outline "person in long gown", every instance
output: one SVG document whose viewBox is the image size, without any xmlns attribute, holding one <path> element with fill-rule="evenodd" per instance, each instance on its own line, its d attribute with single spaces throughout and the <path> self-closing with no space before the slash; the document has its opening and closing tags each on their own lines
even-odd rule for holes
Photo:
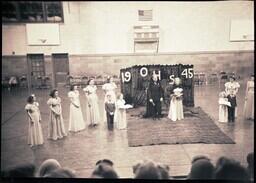
<svg viewBox="0 0 256 183">
<path fill-rule="evenodd" d="M 50 115 L 49 126 L 48 139 L 56 140 L 61 139 L 66 136 L 67 136 L 63 120 L 61 103 L 61 99 L 58 95 L 58 90 L 55 89 L 51 91 L 49 101 L 48 99 L 47 103 L 50 107 Z"/>
<path fill-rule="evenodd" d="M 171 94 L 170 106 L 169 109 L 168 118 L 172 120 L 173 121 L 184 119 L 183 106 L 182 100 L 183 90 L 181 86 L 181 82 L 180 78 L 175 78 L 173 88 Z"/>
<path fill-rule="evenodd" d="M 229 78 L 229 82 L 226 82 L 225 85 L 225 92 L 227 93 L 227 97 L 231 99 L 231 98 L 235 101 L 232 101 L 232 103 L 236 103 L 236 97 L 239 87 L 240 89 L 240 84 L 234 80 L 236 79 L 235 76 L 230 76 Z M 237 107 L 235 107 L 235 117 L 237 117 Z M 235 97 L 228 97 L 232 94 Z"/>
<path fill-rule="evenodd" d="M 104 102 L 108 101 L 107 100 L 107 95 L 111 95 L 112 100 L 116 102 L 116 95 L 115 90 L 117 89 L 117 85 L 114 83 L 113 78 L 114 77 L 108 77 L 107 79 L 107 83 L 106 83 L 102 86 L 102 90 L 103 89 L 105 93 Z"/>
<path fill-rule="evenodd" d="M 88 122 L 90 126 L 97 126 L 100 122 L 100 116 L 98 102 L 98 97 L 96 91 L 97 91 L 97 87 L 94 83 L 94 81 L 93 79 L 89 79 L 88 84 L 83 90 L 85 93 L 87 99 L 86 112 L 86 116 L 87 122 Z"/>
<path fill-rule="evenodd" d="M 41 145 L 44 143 L 42 130 L 41 123 L 41 116 L 39 108 L 39 104 L 40 103 L 36 102 L 36 98 L 33 94 L 28 97 L 26 106 L 25 107 L 29 120 L 28 139 L 28 144 L 32 147 L 37 145 Z"/>
<path fill-rule="evenodd" d="M 227 123 L 228 121 L 228 106 L 231 106 L 230 102 L 228 102 L 228 99 L 226 94 L 225 91 L 221 91 L 223 92 L 220 92 L 219 97 L 219 102 L 218 100 L 219 106 L 219 122 Z"/>
<path fill-rule="evenodd" d="M 254 118 L 254 75 L 251 75 L 251 79 L 247 82 L 246 92 L 244 108 L 244 116 L 246 119 L 250 119 L 253 120 Z"/>
<path fill-rule="evenodd" d="M 68 97 L 69 97 L 71 102 L 70 105 L 70 109 L 69 126 L 69 131 L 73 132 L 77 132 L 82 130 L 85 129 L 85 123 L 84 121 L 82 112 L 80 102 L 79 96 L 79 92 L 76 85 L 71 85 L 70 90 L 69 94 L 68 92 Z"/>
<path fill-rule="evenodd" d="M 126 129 L 127 126 L 126 115 L 125 100 L 123 99 L 123 95 L 124 94 L 120 93 L 117 98 L 116 105 L 116 113 L 115 115 L 116 119 L 114 120 L 116 125 L 115 125 L 117 129 L 121 130 L 122 129 Z"/>
<path fill-rule="evenodd" d="M 104 111 L 105 109 L 105 103 L 108 101 L 107 96 L 107 95 L 111 95 L 112 100 L 115 102 L 116 102 L 116 95 L 115 90 L 117 89 L 117 85 L 114 83 L 113 78 L 114 77 L 108 77 L 107 79 L 107 83 L 105 83 L 102 87 L 103 90 L 105 94 L 104 99 Z M 104 114 L 103 121 L 106 122 L 106 120 L 107 120 L 105 115 Z M 106 113 L 106 111 L 103 112 Z"/>
</svg>

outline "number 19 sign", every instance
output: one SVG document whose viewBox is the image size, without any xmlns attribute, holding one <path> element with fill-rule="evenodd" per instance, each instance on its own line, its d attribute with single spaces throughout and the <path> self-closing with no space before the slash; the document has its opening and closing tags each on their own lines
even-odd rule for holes
<svg viewBox="0 0 256 183">
<path fill-rule="evenodd" d="M 194 74 L 193 76 L 193 68 L 188 68 L 184 69 L 181 73 L 181 75 L 185 77 L 186 79 L 190 79 L 193 78 Z M 131 73 L 130 71 L 126 71 L 121 73 L 121 78 L 123 83 L 128 82 L 130 82 L 132 75 L 131 77 Z M 141 77 L 145 77 L 148 76 L 148 69 L 146 67 L 142 67 L 139 72 Z M 157 70 L 155 70 L 154 69 L 153 74 L 157 76 L 160 81 L 161 79 L 161 71 Z M 169 78 L 172 83 L 174 82 L 175 75 L 170 75 Z"/>
</svg>

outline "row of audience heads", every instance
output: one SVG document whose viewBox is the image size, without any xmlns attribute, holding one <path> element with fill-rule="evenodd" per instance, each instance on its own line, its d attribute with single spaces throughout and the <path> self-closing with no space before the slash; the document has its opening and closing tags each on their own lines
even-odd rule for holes
<svg viewBox="0 0 256 183">
<path fill-rule="evenodd" d="M 215 167 L 208 157 L 200 155 L 194 157 L 191 163 L 191 167 L 189 175 L 188 174 L 187 179 L 197 179 L 206 180 L 210 179 L 227 180 L 252 180 L 254 176 L 254 153 L 249 153 L 247 156 L 247 162 L 248 164 L 247 169 L 243 166 L 236 160 L 225 157 L 220 157 L 217 161 Z M 2 172 L 2 176 L 7 177 L 33 177 L 56 178 L 76 178 L 76 172 L 72 170 L 67 168 L 63 168 L 57 160 L 53 159 L 48 159 L 43 162 L 37 170 L 33 164 L 29 164 L 22 166 L 16 167 L 7 171 Z M 173 179 L 169 173 L 169 166 L 164 164 L 159 163 L 149 160 L 144 160 L 139 162 L 132 167 L 135 179 Z M 95 178 L 116 179 L 120 177 L 114 168 L 114 164 L 111 160 L 107 159 L 103 159 L 96 162 L 95 167 L 91 174 L 90 178 Z"/>
</svg>

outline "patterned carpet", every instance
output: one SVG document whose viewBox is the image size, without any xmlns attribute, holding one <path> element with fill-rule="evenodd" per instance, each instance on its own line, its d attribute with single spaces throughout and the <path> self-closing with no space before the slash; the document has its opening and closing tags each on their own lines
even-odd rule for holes
<svg viewBox="0 0 256 183">
<path fill-rule="evenodd" d="M 195 143 L 218 144 L 236 144 L 233 140 L 220 130 L 219 128 L 209 116 L 199 107 L 187 109 L 184 110 L 185 119 L 178 121 L 174 122 L 167 118 L 167 114 L 164 114 L 165 117 L 161 118 L 161 120 L 155 120 L 142 118 L 142 110 L 146 110 L 143 107 L 130 110 L 128 114 L 128 120 L 127 118 L 128 128 L 127 132 L 128 134 L 128 142 L 129 146 L 143 146 L 165 144 L 190 144 Z"/>
</svg>

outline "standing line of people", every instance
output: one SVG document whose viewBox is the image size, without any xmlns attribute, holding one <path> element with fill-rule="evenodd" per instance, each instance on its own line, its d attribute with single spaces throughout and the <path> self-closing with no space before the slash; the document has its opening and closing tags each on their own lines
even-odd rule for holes
<svg viewBox="0 0 256 183">
<path fill-rule="evenodd" d="M 86 122 L 85 122 L 82 112 L 80 100 L 79 98 L 80 96 L 77 85 L 71 86 L 67 96 L 70 100 L 68 132 L 78 132 L 86 129 L 86 123 L 87 122 L 89 126 L 94 127 L 100 124 L 101 119 L 99 109 L 97 91 L 97 87 L 95 84 L 93 79 L 90 79 L 87 86 L 83 90 L 85 94 L 87 101 L 86 106 Z M 105 113 L 104 118 L 107 119 L 107 124 L 108 130 L 112 131 L 115 127 L 118 129 L 126 129 L 126 107 L 125 102 L 122 94 L 118 94 L 118 100 L 116 100 L 116 95 L 115 90 L 117 87 L 110 76 L 107 83 L 102 86 L 103 90 L 105 91 L 104 108 Z M 50 111 L 50 117 L 48 125 L 48 139 L 53 140 L 57 140 L 67 136 L 65 128 L 64 123 L 62 112 L 61 98 L 59 97 L 59 93 L 57 89 L 55 89 L 50 92 L 50 97 L 47 102 L 47 105 L 49 105 Z M 38 103 L 34 94 L 33 94 L 28 97 L 27 102 L 25 109 L 27 113 L 29 121 L 28 140 L 28 144 L 32 147 L 36 145 L 40 145 L 44 143 L 41 122 L 42 121 Z"/>
</svg>

